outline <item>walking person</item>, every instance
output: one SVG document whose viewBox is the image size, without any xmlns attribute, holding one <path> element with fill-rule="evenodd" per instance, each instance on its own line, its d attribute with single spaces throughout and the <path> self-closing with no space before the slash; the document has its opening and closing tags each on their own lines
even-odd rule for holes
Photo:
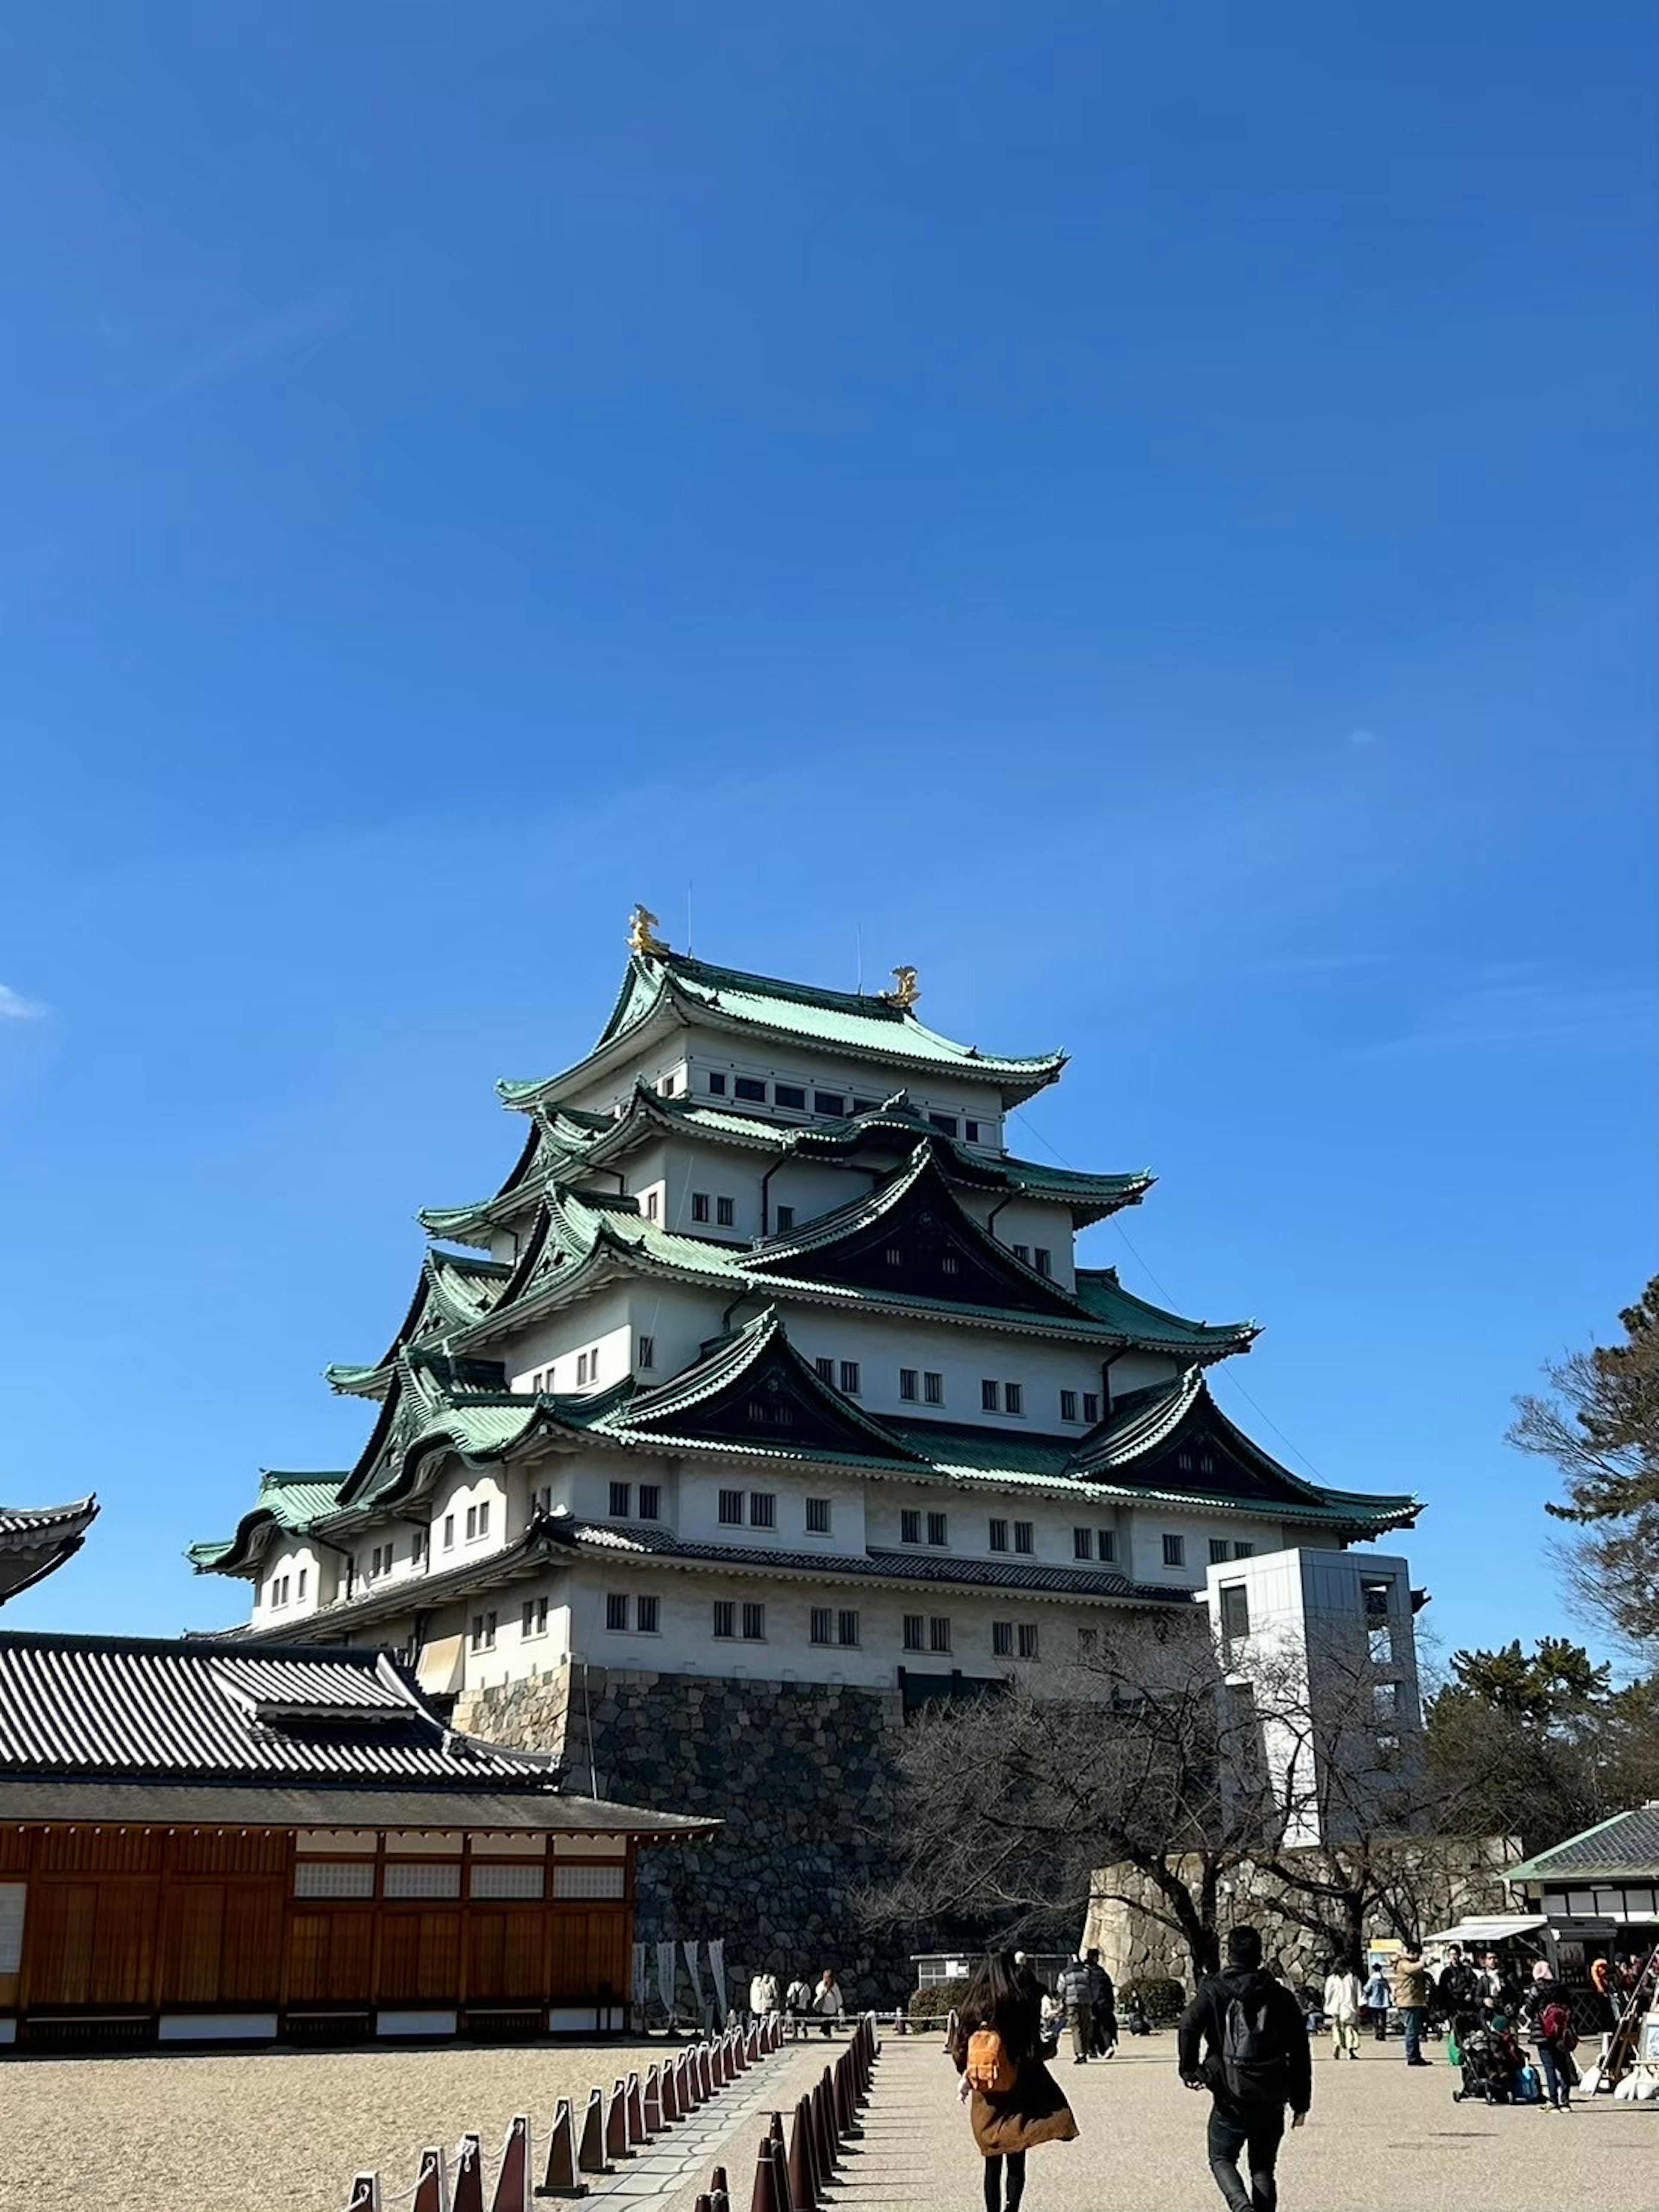
<svg viewBox="0 0 1659 2212">
<path fill-rule="evenodd" d="M 1079 1955 L 1074 1953 L 1058 1978 L 1057 1992 L 1064 2008 L 1071 2035 L 1073 2064 L 1086 2063 L 1093 2038 L 1093 2017 L 1088 1971 Z"/>
<path fill-rule="evenodd" d="M 1029 2151 L 1044 2143 L 1075 2140 L 1078 2128 L 1066 2099 L 1039 2054 L 1039 2008 L 1018 1978 L 1011 1954 L 990 1955 L 976 1974 L 958 2011 L 949 2052 L 961 2078 L 960 2095 L 969 2103 L 972 2135 L 984 2160 L 983 2187 L 986 2212 L 1018 2212 L 1025 2183 L 1025 2161 Z"/>
<path fill-rule="evenodd" d="M 1312 2099 L 1312 2073 L 1309 2033 L 1300 2005 L 1290 1990 L 1263 1971 L 1260 1931 L 1246 1925 L 1229 1931 L 1226 1969 L 1202 1981 L 1178 2028 L 1178 2063 L 1182 2081 L 1192 2090 L 1208 2088 L 1213 2099 L 1206 2139 L 1210 2168 L 1231 2212 L 1277 2212 L 1276 2164 L 1288 2106 L 1293 2128 L 1304 2125 Z M 1248 2153 L 1249 2187 L 1238 2171 L 1240 2152 Z"/>
<path fill-rule="evenodd" d="M 1358 2058 L 1358 2020 L 1362 2000 L 1359 1977 L 1351 1966 L 1334 1960 L 1324 1983 L 1322 2008 L 1330 2027 L 1333 2040 L 1332 2059 Z"/>
<path fill-rule="evenodd" d="M 1392 2002 L 1401 2011 L 1405 2045 L 1405 2063 L 1409 2066 L 1427 2066 L 1431 2063 L 1422 2054 L 1422 2030 L 1431 1989 L 1431 1978 L 1419 1944 L 1407 1944 L 1395 1965 L 1391 1979 Z"/>
<path fill-rule="evenodd" d="M 822 2035 L 827 2039 L 832 2036 L 835 2023 L 840 2017 L 843 2009 L 842 1996 L 833 1969 L 826 1968 L 811 1997 L 811 2011 L 820 2019 Z"/>
<path fill-rule="evenodd" d="M 1535 2053 L 1542 2087 L 1540 2111 L 1568 2113 L 1571 2109 L 1571 2091 L 1579 2076 L 1571 2054 L 1578 2041 L 1566 1990 L 1555 1978 L 1547 1960 L 1534 1961 L 1531 1985 L 1522 2001 L 1521 2024 L 1528 2042 Z"/>
<path fill-rule="evenodd" d="M 792 2040 L 799 2040 L 804 2032 L 804 2023 L 812 2010 L 812 1989 L 804 1978 L 798 1976 L 789 1983 L 785 1997 L 785 2008 L 789 2018 Z"/>
<path fill-rule="evenodd" d="M 1364 2003 L 1371 2014 L 1374 2039 L 1379 2043 L 1385 2043 L 1388 2034 L 1388 2014 L 1391 2001 L 1391 1993 L 1388 1979 L 1382 1965 L 1374 1966 L 1363 1990 Z"/>
<path fill-rule="evenodd" d="M 779 2001 L 778 1984 L 775 1976 L 763 1969 L 751 1977 L 749 1991 L 749 2007 L 751 2019 L 759 2022 L 778 2009 Z"/>
<path fill-rule="evenodd" d="M 1091 2055 L 1106 2058 L 1115 2056 L 1118 2036 L 1113 1982 L 1101 1964 L 1099 1948 L 1091 1948 L 1084 1961 L 1088 1978 L 1091 2015 Z"/>
</svg>

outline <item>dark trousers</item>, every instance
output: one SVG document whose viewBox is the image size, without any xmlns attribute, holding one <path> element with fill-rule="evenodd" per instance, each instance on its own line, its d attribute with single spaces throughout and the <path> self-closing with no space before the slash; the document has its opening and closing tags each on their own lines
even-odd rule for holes
<svg viewBox="0 0 1659 2212">
<path fill-rule="evenodd" d="M 1424 2008 L 1403 2006 L 1401 2009 L 1405 2045 L 1406 2063 L 1413 2063 L 1421 2057 L 1421 2042 L 1424 2018 Z"/>
<path fill-rule="evenodd" d="M 984 2200 L 987 2212 L 1018 2212 L 1024 2185 L 1026 2153 L 1022 2152 L 989 2155 L 984 2158 Z M 1007 2177 L 1006 2201 L 1002 2194 L 1002 2177 L 1006 2162 Z"/>
<path fill-rule="evenodd" d="M 1570 2103 L 1570 2087 L 1554 2049 L 1549 2043 L 1539 2043 L 1534 2049 L 1541 2081 L 1543 2099 L 1559 2108 Z"/>
<path fill-rule="evenodd" d="M 1207 2147 L 1211 2171 L 1231 2212 L 1276 2212 L 1277 2196 L 1274 2168 L 1285 2128 L 1285 2109 L 1282 2106 L 1265 2106 L 1257 2111 L 1232 2111 L 1215 2104 L 1208 2124 Z M 1247 2150 L 1250 2186 L 1247 2191 L 1238 2169 L 1240 2152 Z"/>
</svg>

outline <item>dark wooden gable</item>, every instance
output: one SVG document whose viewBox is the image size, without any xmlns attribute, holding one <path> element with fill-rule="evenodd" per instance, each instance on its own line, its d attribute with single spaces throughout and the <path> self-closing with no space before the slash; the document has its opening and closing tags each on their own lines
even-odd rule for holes
<svg viewBox="0 0 1659 2212">
<path fill-rule="evenodd" d="M 669 1393 L 660 1411 L 646 1406 L 623 1417 L 628 1429 L 777 1449 L 905 1460 L 916 1455 L 840 1401 L 837 1392 L 809 1370 L 781 1333 L 704 1395 L 690 1398 Z"/>
<path fill-rule="evenodd" d="M 1309 1492 L 1266 1456 L 1255 1450 L 1202 1394 L 1169 1438 L 1125 1472 L 1136 1483 L 1158 1490 L 1207 1497 L 1231 1497 L 1252 1503 L 1281 1503 L 1288 1509 L 1310 1504 Z"/>
<path fill-rule="evenodd" d="M 877 1293 L 1077 1318 L 1079 1309 L 1064 1292 L 1022 1267 L 963 1211 L 936 1162 L 931 1160 L 890 1202 L 850 1210 L 846 1227 L 753 1255 L 745 1264 L 756 1273 L 776 1273 Z"/>
</svg>

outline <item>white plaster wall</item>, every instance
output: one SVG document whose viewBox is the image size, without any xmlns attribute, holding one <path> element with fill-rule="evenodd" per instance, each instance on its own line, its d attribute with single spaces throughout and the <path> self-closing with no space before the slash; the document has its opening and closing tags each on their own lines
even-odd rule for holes
<svg viewBox="0 0 1659 2212">
<path fill-rule="evenodd" d="M 1126 1567 L 1135 1580 L 1150 1585 L 1203 1589 L 1210 1570 L 1209 1547 L 1212 1540 L 1227 1542 L 1229 1579 L 1233 1579 L 1231 1553 L 1237 1540 L 1255 1545 L 1256 1554 L 1279 1552 L 1285 1540 L 1282 1524 L 1241 1514 L 1198 1512 L 1150 1503 L 1131 1506 L 1128 1512 L 1130 1559 Z M 1166 1566 L 1163 1556 L 1163 1539 L 1167 1533 L 1182 1537 L 1185 1556 L 1180 1566 Z"/>
<path fill-rule="evenodd" d="M 532 1377 L 550 1366 L 554 1377 L 544 1386 L 562 1393 L 575 1393 L 577 1359 L 581 1353 L 599 1353 L 598 1379 L 580 1386 L 586 1390 L 608 1389 L 631 1371 L 635 1352 L 631 1321 L 635 1295 L 631 1285 L 614 1285 L 547 1316 L 522 1330 L 514 1332 L 487 1349 L 503 1359 L 511 1389 L 527 1391 L 534 1388 Z"/>
<path fill-rule="evenodd" d="M 502 1464 L 471 1468 L 457 1461 L 440 1476 L 432 1493 L 433 1515 L 429 1553 L 432 1571 L 441 1571 L 500 1550 L 507 1540 L 507 1475 Z M 489 1508 L 488 1533 L 468 1539 L 465 1533 L 467 1508 L 487 1503 Z M 446 1519 L 453 1519 L 452 1540 L 446 1541 Z"/>
<path fill-rule="evenodd" d="M 332 1599 L 337 1566 L 342 1573 L 344 1565 L 304 1538 L 289 1538 L 272 1542 L 261 1559 L 257 1579 L 252 1583 L 252 1621 L 262 1627 L 303 1619 Z M 270 1593 L 275 1582 L 283 1576 L 289 1577 L 289 1602 L 284 1605 L 273 1604 Z M 298 1595 L 300 1574 L 306 1576 L 305 1595 Z"/>
<path fill-rule="evenodd" d="M 832 1558 L 836 1553 L 861 1554 L 866 1547 L 867 1494 L 865 1486 L 854 1478 L 799 1474 L 783 1465 L 763 1473 L 685 1465 L 678 1480 L 678 1533 L 689 1540 L 721 1542 Z M 745 1498 L 744 1526 L 722 1524 L 718 1517 L 720 1491 L 740 1490 Z M 808 1534 L 805 1524 L 807 1498 L 827 1499 L 830 1507 L 831 1531 L 828 1536 Z M 749 1498 L 755 1492 L 775 1498 L 776 1528 L 755 1528 L 749 1518 Z"/>
<path fill-rule="evenodd" d="M 1061 1287 L 1069 1290 L 1074 1285 L 1074 1235 L 1069 1206 L 1019 1197 L 1005 1200 L 999 1194 L 963 1191 L 957 1193 L 963 1207 L 1000 1244 L 1011 1248 L 1017 1244 L 1026 1246 L 1027 1264 L 1034 1265 L 1037 1249 L 1048 1249 L 1051 1256 L 1051 1278 Z"/>
</svg>

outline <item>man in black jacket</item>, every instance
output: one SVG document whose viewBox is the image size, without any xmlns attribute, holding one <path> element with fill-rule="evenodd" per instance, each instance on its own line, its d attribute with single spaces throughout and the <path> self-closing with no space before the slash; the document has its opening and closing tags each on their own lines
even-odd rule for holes
<svg viewBox="0 0 1659 2212">
<path fill-rule="evenodd" d="M 1242 1926 L 1229 1931 L 1226 1971 L 1204 1980 L 1179 2023 L 1178 2062 L 1182 2080 L 1190 2089 L 1210 2088 L 1213 2100 L 1206 2141 L 1211 2169 L 1231 2212 L 1275 2212 L 1277 2196 L 1274 2170 L 1288 2106 L 1294 2126 L 1302 2126 L 1311 2102 L 1312 2073 L 1307 2024 L 1293 1993 L 1261 1970 L 1262 1946 L 1259 1930 Z M 1250 2185 L 1247 2191 L 1238 2169 L 1239 2154 L 1248 2148 Z"/>
</svg>

